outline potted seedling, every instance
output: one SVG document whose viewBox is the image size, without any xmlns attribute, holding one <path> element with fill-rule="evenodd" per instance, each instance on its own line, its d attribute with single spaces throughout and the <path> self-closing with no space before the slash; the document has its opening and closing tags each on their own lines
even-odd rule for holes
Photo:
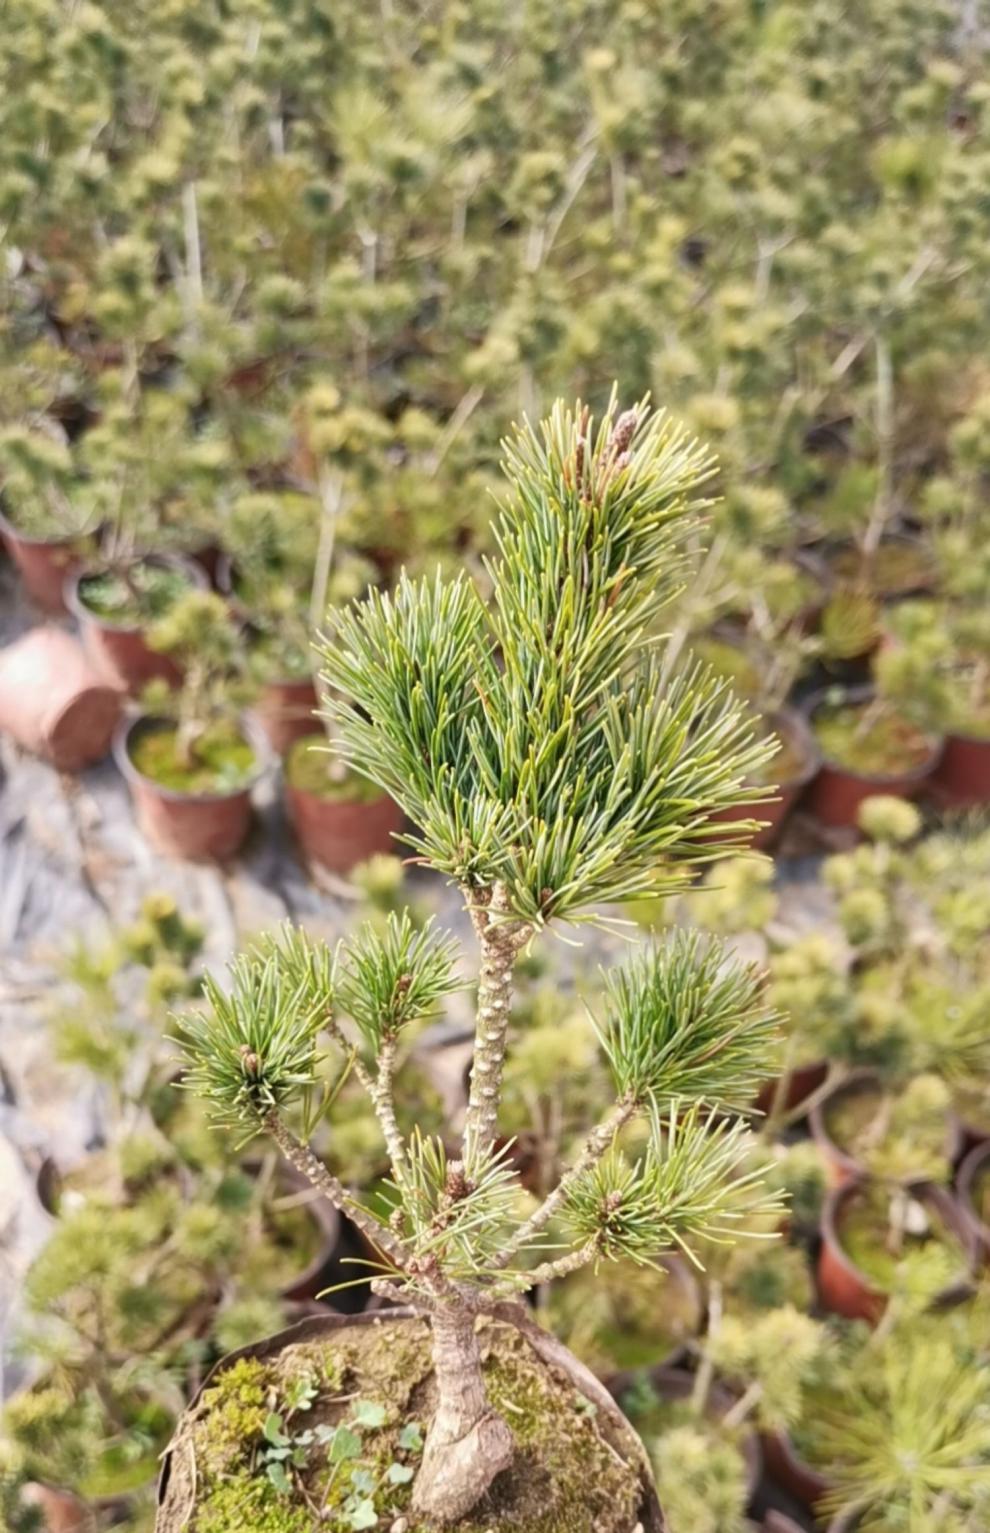
<svg viewBox="0 0 990 1533">
<path fill-rule="evenodd" d="M 398 1133 L 392 1105 L 392 1071 L 403 1026 L 434 1010 L 454 984 L 451 942 L 393 918 L 346 948 L 335 976 L 321 945 L 277 944 L 263 962 L 248 955 L 234 962 L 226 995 L 216 986 L 207 1014 L 178 1022 L 189 1084 L 207 1095 L 222 1122 L 271 1136 L 287 1158 L 362 1229 L 379 1254 L 374 1288 L 404 1310 L 354 1326 L 310 1326 L 260 1345 L 219 1371 L 175 1438 L 163 1472 L 159 1529 L 205 1526 L 221 1507 L 228 1521 L 257 1519 L 264 1507 L 327 1508 L 356 1526 L 408 1514 L 428 1525 L 487 1526 L 488 1508 L 516 1529 L 536 1528 L 550 1511 L 574 1530 L 660 1526 L 649 1470 L 623 1418 L 570 1354 L 529 1319 L 521 1297 L 596 1260 L 641 1259 L 737 1223 L 769 1202 L 741 1166 L 746 1138 L 727 1114 L 750 1097 L 777 1026 L 756 973 L 734 963 L 718 943 L 681 935 L 615 974 L 599 1025 L 616 1101 L 552 1191 L 527 1218 L 518 1216 L 519 1178 L 497 1145 L 515 962 L 548 924 L 590 917 L 595 906 L 634 898 L 678 878 L 680 863 L 717 855 L 736 839 L 711 813 L 757 795 L 741 784 L 762 753 L 738 708 L 703 674 L 660 690 L 642 632 L 667 593 L 706 457 L 645 406 L 593 426 L 588 411 L 557 408 L 540 433 L 526 425 L 506 450 L 510 493 L 499 521 L 490 610 L 464 577 L 400 583 L 394 598 L 374 594 L 341 616 L 324 660 L 338 742 L 353 766 L 393 794 L 415 824 L 418 855 L 461 887 L 480 949 L 477 1028 L 469 1099 L 458 1152 L 450 1155 L 439 1138 Z M 380 1220 L 330 1171 L 308 1143 L 325 1101 L 318 1039 L 351 1018 L 352 1052 L 382 1126 L 392 1168 L 392 1213 Z M 619 1129 L 645 1110 L 647 1134 L 636 1160 L 614 1144 Z M 235 1426 L 228 1413 L 242 1383 L 260 1404 Z M 304 1381 L 311 1411 L 296 1420 Z"/>
<path fill-rule="evenodd" d="M 809 793 L 809 808 L 825 826 L 853 828 L 859 807 L 868 796 L 887 794 L 910 798 L 920 793 L 937 766 L 942 740 L 921 727 L 894 701 L 869 687 L 829 688 L 807 700 L 810 723 L 822 755 L 822 765 Z"/>
<path fill-rule="evenodd" d="M 225 859 L 237 852 L 251 824 L 251 791 L 267 764 L 264 746 L 237 711 L 243 680 L 242 637 L 221 596 L 205 591 L 188 592 L 149 633 L 149 640 L 159 653 L 180 665 L 184 678 L 175 691 L 161 684 L 146 693 L 147 711 L 125 721 L 115 740 L 116 760 L 128 783 L 142 829 L 157 849 L 180 857 Z"/>
<path fill-rule="evenodd" d="M 48 419 L 30 424 L 6 427 L 0 434 L 0 536 L 19 571 L 29 595 L 46 613 L 64 613 L 63 590 L 68 573 L 84 558 L 96 528 L 91 503 L 81 493 L 71 445 L 56 422 Z"/>
<path fill-rule="evenodd" d="M 990 626 L 985 607 L 972 610 L 928 601 L 906 604 L 891 615 L 889 643 L 877 659 L 877 682 L 887 696 L 908 701 L 929 728 L 943 735 L 946 743 L 931 785 L 945 808 L 969 808 L 990 801 Z"/>
</svg>

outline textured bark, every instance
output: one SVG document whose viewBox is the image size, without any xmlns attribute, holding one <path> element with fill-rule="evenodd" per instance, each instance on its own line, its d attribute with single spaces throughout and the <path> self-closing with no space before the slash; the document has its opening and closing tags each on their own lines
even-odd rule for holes
<svg viewBox="0 0 990 1533">
<path fill-rule="evenodd" d="M 465 1160 L 469 1159 L 469 1150 L 492 1144 L 497 1134 L 497 1125 L 512 995 L 513 971 L 518 954 L 530 938 L 531 928 L 525 923 L 508 919 L 508 901 L 504 886 L 495 884 L 486 903 L 478 903 L 477 895 L 469 906 L 481 949 L 481 957 L 475 1042 L 464 1134 Z"/>
<path fill-rule="evenodd" d="M 372 1100 L 382 1129 L 396 1181 L 401 1185 L 406 1164 L 405 1144 L 396 1118 L 393 1093 L 393 1079 L 396 1051 L 396 1042 L 394 1038 L 385 1038 L 379 1050 L 377 1079 L 372 1083 L 371 1090 Z"/>
<path fill-rule="evenodd" d="M 375 1245 L 399 1267 L 404 1269 L 408 1264 L 409 1254 L 403 1244 L 383 1225 L 359 1205 L 309 1147 L 292 1133 L 276 1112 L 266 1114 L 263 1125 L 291 1165 L 303 1175 Z"/>
<path fill-rule="evenodd" d="M 416 1478 L 412 1504 L 415 1512 L 441 1525 L 454 1523 L 465 1517 L 487 1491 L 494 1478 L 511 1464 L 514 1448 L 511 1432 L 503 1419 L 493 1409 L 486 1395 L 474 1315 L 458 1306 L 440 1306 L 430 1315 L 438 1406 L 426 1440 L 421 1468 Z"/>
</svg>

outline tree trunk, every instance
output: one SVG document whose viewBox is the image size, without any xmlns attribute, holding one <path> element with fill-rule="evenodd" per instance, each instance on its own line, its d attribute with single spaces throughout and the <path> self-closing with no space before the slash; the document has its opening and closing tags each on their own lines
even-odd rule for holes
<svg viewBox="0 0 990 1533">
<path fill-rule="evenodd" d="M 474 1317 L 468 1310 L 448 1305 L 432 1311 L 433 1356 L 439 1397 L 437 1410 L 426 1439 L 422 1464 L 416 1479 L 412 1504 L 415 1512 L 441 1525 L 458 1522 L 472 1509 L 488 1489 L 495 1476 L 510 1465 L 514 1450 L 512 1435 L 504 1420 L 493 1410 L 485 1390 Z"/>
</svg>

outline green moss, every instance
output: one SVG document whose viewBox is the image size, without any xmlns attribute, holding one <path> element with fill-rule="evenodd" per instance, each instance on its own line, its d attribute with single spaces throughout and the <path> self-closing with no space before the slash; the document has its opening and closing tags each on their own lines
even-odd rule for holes
<svg viewBox="0 0 990 1533">
<path fill-rule="evenodd" d="M 122 574 L 112 571 L 103 571 L 83 576 L 78 585 L 79 599 L 88 611 L 104 623 L 127 628 L 142 627 L 160 618 L 191 587 L 189 577 L 181 567 L 149 561 L 139 561 L 129 568 L 126 579 Z"/>
<path fill-rule="evenodd" d="M 264 1426 L 268 1411 L 284 1409 L 294 1383 L 304 1376 L 317 1386 L 310 1408 L 291 1417 L 289 1432 L 350 1421 L 357 1399 L 384 1407 L 382 1427 L 361 1429 L 361 1457 L 337 1468 L 328 1463 L 326 1449 L 310 1444 L 297 1471 L 311 1501 L 326 1504 L 326 1533 L 351 1533 L 345 1504 L 353 1489 L 350 1477 L 353 1466 L 370 1476 L 377 1526 L 387 1528 L 398 1515 L 408 1516 L 412 1485 L 391 1483 L 386 1475 L 391 1463 L 415 1468 L 421 1449 L 399 1441 L 403 1426 L 414 1421 L 426 1431 L 436 1402 L 427 1326 L 384 1321 L 372 1328 L 345 1328 L 318 1342 L 292 1346 L 268 1360 L 242 1359 L 223 1372 L 185 1423 L 172 1462 L 168 1496 L 160 1525 L 163 1533 L 231 1533 L 243 1527 L 257 1533 L 311 1533 L 313 1519 L 301 1493 L 282 1494 L 266 1477 Z M 518 1449 L 512 1473 L 500 1477 L 473 1517 L 459 1524 L 459 1533 L 612 1533 L 627 1533 L 634 1526 L 641 1491 L 637 1466 L 624 1465 L 613 1440 L 600 1429 L 596 1415 L 570 1383 L 539 1363 L 525 1339 L 508 1326 L 492 1325 L 482 1333 L 486 1382 L 492 1402 L 511 1425 Z M 429 1533 L 423 1524 L 409 1519 L 409 1533 Z"/>
<path fill-rule="evenodd" d="M 338 759 L 330 754 L 325 735 L 317 732 L 295 742 L 288 755 L 285 766 L 286 777 L 291 786 L 328 800 L 360 803 L 373 801 L 381 796 L 381 790 L 367 779 L 348 771 Z"/>
<path fill-rule="evenodd" d="M 257 763 L 255 752 L 233 725 L 221 724 L 210 727 L 196 740 L 191 765 L 179 757 L 177 749 L 177 728 L 170 724 L 152 724 L 135 733 L 130 745 L 130 758 L 141 774 L 169 790 L 193 794 L 235 792 L 250 782 Z"/>
<path fill-rule="evenodd" d="M 909 721 L 890 709 L 875 710 L 871 702 L 820 708 L 815 714 L 813 726 L 825 759 L 850 771 L 873 777 L 895 777 L 913 772 L 924 765 L 931 753 L 932 741 Z"/>
</svg>

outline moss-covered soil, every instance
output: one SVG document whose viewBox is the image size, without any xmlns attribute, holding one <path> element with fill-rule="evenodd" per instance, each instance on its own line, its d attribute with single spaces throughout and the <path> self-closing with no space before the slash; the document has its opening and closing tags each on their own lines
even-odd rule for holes
<svg viewBox="0 0 990 1533">
<path fill-rule="evenodd" d="M 930 1291 L 946 1288 L 965 1278 L 967 1265 L 964 1253 L 953 1235 L 930 1205 L 925 1205 L 924 1228 L 917 1231 L 901 1228 L 897 1215 L 896 1204 L 881 1185 L 862 1188 L 850 1197 L 843 1211 L 839 1237 L 847 1256 L 881 1293 L 891 1293 L 897 1284 L 899 1267 L 907 1260 L 924 1260 L 933 1280 L 925 1285 Z"/>
<path fill-rule="evenodd" d="M 933 741 L 911 722 L 889 708 L 876 710 L 871 702 L 820 708 L 815 714 L 812 726 L 826 760 L 850 771 L 873 777 L 895 777 L 911 773 L 925 765 L 931 753 Z"/>
<path fill-rule="evenodd" d="M 196 741 L 191 761 L 182 758 L 177 749 L 177 729 L 173 724 L 149 725 L 134 733 L 129 746 L 131 760 L 142 775 L 170 790 L 192 794 L 237 792 L 251 781 L 258 764 L 255 752 L 234 725 L 225 724 L 212 725 Z"/>
<path fill-rule="evenodd" d="M 285 769 L 287 780 L 292 787 L 330 801 L 362 803 L 373 801 L 381 796 L 381 790 L 367 779 L 348 771 L 338 759 L 330 753 L 325 734 L 316 732 L 295 742 L 286 758 Z"/>
<path fill-rule="evenodd" d="M 407 1533 L 431 1533 L 410 1511 L 412 1484 L 436 1401 L 426 1323 L 383 1319 L 379 1325 L 338 1329 L 323 1339 L 291 1345 L 269 1359 L 240 1358 L 220 1375 L 185 1421 L 176 1441 L 158 1533 L 311 1533 L 317 1525 L 331 1533 L 349 1533 L 361 1527 L 388 1529 L 399 1516 L 407 1519 Z M 457 1527 L 464 1533 L 633 1533 L 642 1490 L 637 1465 L 625 1463 L 616 1434 L 566 1377 L 545 1366 L 515 1328 L 495 1323 L 482 1329 L 485 1375 L 491 1401 L 509 1423 L 517 1443 L 513 1468 L 498 1477 L 474 1515 Z M 295 1460 L 283 1458 L 286 1479 L 268 1469 L 272 1441 L 282 1435 L 295 1444 L 306 1435 Z M 303 1407 L 290 1408 L 302 1393 L 310 1398 Z"/>
<path fill-rule="evenodd" d="M 134 563 L 127 572 L 127 578 L 115 571 L 103 571 L 83 576 L 78 585 L 79 598 L 84 607 L 103 623 L 131 629 L 148 625 L 163 615 L 190 587 L 190 582 L 182 567 L 149 561 Z"/>
</svg>

